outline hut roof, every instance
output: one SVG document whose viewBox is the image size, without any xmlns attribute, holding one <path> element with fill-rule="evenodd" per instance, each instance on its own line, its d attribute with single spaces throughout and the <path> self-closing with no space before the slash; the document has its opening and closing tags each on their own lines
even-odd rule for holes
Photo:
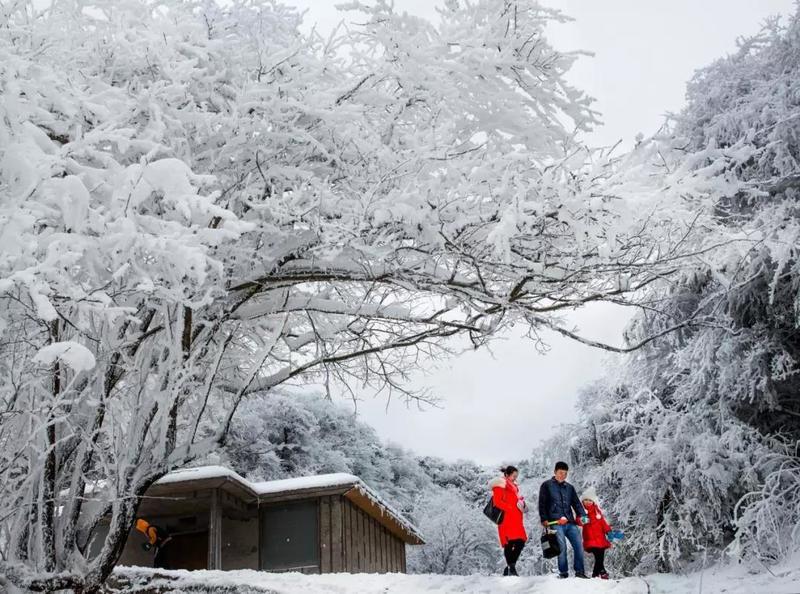
<svg viewBox="0 0 800 594">
<path fill-rule="evenodd" d="M 203 466 L 176 470 L 166 474 L 153 485 L 160 490 L 181 486 L 190 488 L 231 486 L 242 495 L 262 503 L 276 502 L 330 495 L 342 495 L 379 522 L 405 542 L 411 544 L 423 544 L 424 540 L 419 530 L 358 477 L 348 473 L 335 473 L 259 482 L 251 482 L 229 468 L 221 466 Z"/>
</svg>

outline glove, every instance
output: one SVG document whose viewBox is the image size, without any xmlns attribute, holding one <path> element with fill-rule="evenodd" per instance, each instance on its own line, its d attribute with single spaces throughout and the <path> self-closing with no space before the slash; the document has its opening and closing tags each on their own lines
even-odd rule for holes
<svg viewBox="0 0 800 594">
<path fill-rule="evenodd" d="M 517 506 L 520 511 L 524 512 L 526 509 L 526 505 L 524 501 L 524 500 L 521 499 L 517 501 Z"/>
<path fill-rule="evenodd" d="M 559 517 L 558 524 L 561 525 L 566 525 L 568 522 L 567 518 L 563 516 L 560 519 Z"/>
<path fill-rule="evenodd" d="M 584 515 L 580 517 L 581 525 L 584 525 L 589 523 L 589 519 L 588 515 Z"/>
<path fill-rule="evenodd" d="M 612 530 L 607 533 L 607 537 L 610 542 L 616 542 L 622 540 L 624 537 L 624 533 L 619 530 Z"/>
</svg>

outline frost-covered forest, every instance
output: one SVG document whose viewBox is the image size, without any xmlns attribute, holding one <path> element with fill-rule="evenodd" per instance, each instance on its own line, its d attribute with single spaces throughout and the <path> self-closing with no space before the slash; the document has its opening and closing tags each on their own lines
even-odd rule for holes
<svg viewBox="0 0 800 594">
<path fill-rule="evenodd" d="M 746 147 L 753 153 L 730 173 L 754 192 L 738 192 L 715 204 L 715 217 L 721 222 L 720 239 L 729 242 L 663 287 L 647 289 L 648 302 L 626 331 L 626 340 L 636 342 L 669 324 L 668 319 L 693 318 L 697 323 L 657 340 L 614 366 L 607 378 L 587 388 L 581 398 L 582 421 L 567 431 L 572 458 L 581 465 L 585 480 L 603 488 L 609 509 L 631 532 L 624 565 L 631 570 L 674 570 L 697 558 L 726 548 L 729 553 L 770 562 L 786 557 L 800 542 L 800 232 L 800 22 L 797 14 L 787 23 L 772 22 L 758 37 L 744 41 L 738 52 L 699 71 L 688 85 L 688 105 L 669 132 L 684 139 L 688 158 L 709 146 Z"/>
<path fill-rule="evenodd" d="M 110 574 L 136 515 L 138 498 L 166 472 L 188 464 L 224 459 L 245 475 L 265 478 L 328 471 L 355 472 L 409 514 L 429 538 L 410 563 L 419 572 L 494 572 L 498 554 L 493 526 L 479 513 L 493 469 L 423 457 L 383 443 L 344 409 L 310 395 L 321 387 L 334 398 L 354 385 L 416 397 L 405 382 L 421 361 L 452 356 L 459 336 L 478 349 L 516 323 L 535 339 L 544 328 L 615 354 L 607 377 L 584 390 L 580 422 L 563 430 L 522 466 L 525 491 L 550 472 L 551 452 L 561 452 L 575 465 L 575 483 L 597 486 L 608 514 L 628 535 L 613 561 L 618 572 L 675 571 L 726 552 L 761 565 L 782 560 L 800 545 L 800 288 L 798 192 L 800 188 L 800 18 L 773 22 L 734 54 L 703 69 L 688 84 L 688 108 L 625 154 L 589 147 L 582 138 L 598 119 L 587 96 L 564 79 L 576 56 L 555 51 L 545 37 L 546 25 L 564 16 L 531 0 L 449 0 L 437 25 L 394 11 L 388 2 L 354 3 L 361 20 L 326 37 L 301 31 L 298 11 L 269 1 L 64 0 L 47 7 L 21 0 L 0 3 L 0 577 L 19 589 L 96 591 Z M 597 300 L 637 309 L 622 349 L 590 340 L 564 324 L 563 313 Z M 101 520 L 110 524 L 98 547 L 88 545 Z"/>
</svg>

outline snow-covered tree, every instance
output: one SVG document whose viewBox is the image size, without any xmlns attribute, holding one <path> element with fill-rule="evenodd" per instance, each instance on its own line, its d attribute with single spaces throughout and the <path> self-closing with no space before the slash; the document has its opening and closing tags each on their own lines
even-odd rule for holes
<svg viewBox="0 0 800 594">
<path fill-rule="evenodd" d="M 673 135 L 685 139 L 686 161 L 696 163 L 709 149 L 742 147 L 750 155 L 731 171 L 740 183 L 739 190 L 715 202 L 715 226 L 708 231 L 724 248 L 709 253 L 704 264 L 675 277 L 670 286 L 654 288 L 626 334 L 630 342 L 657 333 L 674 319 L 695 319 L 697 323 L 658 339 L 622 362 L 614 361 L 606 380 L 588 388 L 582 398 L 583 423 L 574 428 L 582 469 L 611 505 L 609 511 L 627 526 L 629 537 L 613 558 L 626 570 L 670 570 L 734 544 L 729 552 L 774 562 L 800 545 L 800 421 L 800 211 L 800 19 L 795 14 L 785 26 L 773 20 L 759 36 L 743 42 L 738 52 L 698 72 L 688 86 L 688 107 L 678 116 Z"/>
<path fill-rule="evenodd" d="M 455 575 L 479 573 L 494 573 L 502 558 L 502 552 L 498 544 L 496 527 L 480 513 L 480 508 L 465 501 L 459 492 L 454 489 L 438 488 L 422 495 L 416 506 L 415 521 L 419 526 L 423 526 L 427 544 L 409 549 L 409 566 L 413 572 Z"/>
<path fill-rule="evenodd" d="M 241 406 L 233 423 L 224 450 L 228 463 L 238 472 L 254 480 L 266 480 L 323 473 L 342 472 L 355 474 L 391 501 L 395 508 L 410 514 L 420 493 L 432 486 L 431 477 L 413 454 L 397 446 L 382 443 L 373 428 L 357 418 L 353 411 L 318 394 L 288 394 L 268 393 L 255 395 Z"/>
<path fill-rule="evenodd" d="M 273 2 L 140 1 L 64 0 L 41 10 L 26 0 L 0 5 L 0 475 L 0 572 L 21 588 L 95 590 L 108 575 L 124 544 L 142 493 L 165 472 L 197 459 L 224 442 L 238 407 L 249 395 L 293 381 L 352 382 L 401 389 L 405 372 L 421 357 L 438 354 L 445 338 L 464 333 L 477 346 L 514 320 L 581 339 L 561 324 L 558 313 L 590 300 L 621 300 L 689 265 L 703 241 L 693 241 L 709 198 L 730 190 L 729 171 L 750 154 L 740 146 L 706 148 L 695 163 L 677 166 L 674 144 L 653 142 L 620 166 L 609 155 L 584 150 L 574 139 L 595 120 L 586 97 L 563 81 L 573 57 L 553 51 L 542 34 L 548 21 L 562 17 L 530 0 L 449 1 L 439 29 L 413 17 L 395 15 L 385 1 L 362 7 L 364 24 L 323 39 L 298 33 L 299 14 Z M 110 526 L 96 556 L 89 556 L 87 542 L 102 517 Z M 97 506 L 84 506 L 87 483 Z"/>
<path fill-rule="evenodd" d="M 427 456 L 419 458 L 420 466 L 436 485 L 442 488 L 456 490 L 471 503 L 484 505 L 487 498 L 489 483 L 498 473 L 471 461 L 461 460 L 454 462 L 446 462 L 438 458 Z"/>
</svg>

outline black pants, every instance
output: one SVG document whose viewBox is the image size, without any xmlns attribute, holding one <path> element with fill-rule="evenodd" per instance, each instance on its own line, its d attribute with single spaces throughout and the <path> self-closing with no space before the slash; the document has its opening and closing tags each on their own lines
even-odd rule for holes
<svg viewBox="0 0 800 594">
<path fill-rule="evenodd" d="M 592 575 L 592 577 L 597 577 L 603 574 L 607 573 L 604 566 L 605 548 L 589 548 L 588 551 L 594 555 L 594 565 Z"/>
<path fill-rule="evenodd" d="M 514 540 L 509 540 L 507 544 L 504 547 L 504 557 L 509 568 L 514 568 L 517 561 L 525 545 L 525 541 L 521 539 L 516 539 Z"/>
</svg>

